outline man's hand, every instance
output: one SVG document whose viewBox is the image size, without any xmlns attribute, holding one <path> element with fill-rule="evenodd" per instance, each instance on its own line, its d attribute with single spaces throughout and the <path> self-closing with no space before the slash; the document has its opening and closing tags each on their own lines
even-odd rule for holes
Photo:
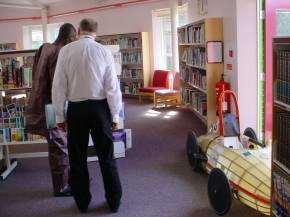
<svg viewBox="0 0 290 217">
<path fill-rule="evenodd" d="M 61 122 L 63 123 L 57 123 L 57 128 L 62 131 L 65 132 L 66 130 L 66 122 Z"/>
<path fill-rule="evenodd" d="M 112 128 L 113 132 L 114 130 L 118 130 L 118 123 L 112 122 Z"/>
</svg>

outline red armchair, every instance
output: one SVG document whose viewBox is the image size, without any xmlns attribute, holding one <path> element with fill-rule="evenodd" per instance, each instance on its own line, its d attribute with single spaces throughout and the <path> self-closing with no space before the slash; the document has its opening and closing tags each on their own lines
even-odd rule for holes
<svg viewBox="0 0 290 217">
<path fill-rule="evenodd" d="M 168 89 L 156 90 L 154 94 L 155 94 L 154 101 L 154 107 L 157 107 L 158 103 L 164 103 L 165 105 L 169 104 L 173 104 L 175 105 L 180 104 L 180 78 L 179 73 L 175 73 L 173 81 L 173 89 Z"/>
<path fill-rule="evenodd" d="M 169 87 L 169 77 L 171 72 L 170 71 L 162 70 L 155 70 L 153 76 L 152 82 L 152 86 L 140 88 L 139 89 L 138 93 L 139 97 L 139 101 L 141 104 L 142 100 L 142 97 L 149 97 L 153 98 L 153 102 L 155 102 L 155 94 L 154 94 L 156 90 L 168 89 Z"/>
</svg>

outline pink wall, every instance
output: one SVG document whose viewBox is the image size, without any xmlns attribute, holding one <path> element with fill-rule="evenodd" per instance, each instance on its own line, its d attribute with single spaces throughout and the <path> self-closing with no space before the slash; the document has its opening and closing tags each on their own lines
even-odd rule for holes
<svg viewBox="0 0 290 217">
<path fill-rule="evenodd" d="M 96 19 L 99 25 L 98 34 L 100 35 L 115 34 L 137 32 L 152 32 L 152 10 L 169 7 L 169 2 L 165 0 L 159 0 L 149 3 L 132 5 L 103 10 L 99 10 L 89 13 L 79 14 L 55 18 L 49 19 L 49 23 L 65 22 L 69 22 L 78 27 L 78 24 L 82 18 L 89 17 Z M 6 23 L 0 22 L 0 42 L 18 42 L 22 47 L 22 26 L 27 25 L 34 25 L 41 24 L 41 20 L 32 21 L 10 22 Z M 91 1 L 83 1 L 71 0 L 69 5 L 60 2 L 50 6 L 49 15 L 75 10 L 84 9 L 97 6 Z M 20 12 L 24 9 L 13 9 L 4 15 L 3 17 L 1 12 L 5 10 L 5 8 L 0 8 L 0 18 L 21 17 L 27 17 L 40 15 L 40 11 L 30 10 L 25 10 L 25 16 Z M 151 50 L 151 63 L 153 63 L 152 44 L 152 33 L 150 42 Z M 103 2 L 107 5 L 116 1 L 108 0 Z M 9 31 L 2 31 L 2 29 L 6 29 Z M 152 71 L 153 69 L 153 64 L 152 65 Z"/>
<path fill-rule="evenodd" d="M 49 18 L 49 23 L 62 22 L 71 22 L 77 27 L 80 20 L 85 17 L 91 17 L 97 20 L 99 24 L 99 35 L 107 34 L 111 34 L 146 31 L 151 32 L 152 30 L 152 10 L 169 7 L 169 3 L 163 0 L 144 4 L 139 4 L 130 6 L 126 6 L 112 9 L 100 10 L 90 13 L 80 14 L 50 19 Z M 3 22 L 0 22 L 0 42 L 20 42 L 22 45 L 22 26 L 27 25 L 41 24 L 41 20 L 37 20 L 33 21 Z M 73 0 L 70 4 L 62 5 L 62 3 L 57 3 L 50 7 L 49 14 L 54 14 L 83 8 L 87 8 L 97 6 L 91 2 L 93 1 L 79 1 Z M 0 19 L 5 18 L 40 16 L 40 11 L 23 9 L 14 9 L 0 8 Z M 111 2 L 115 2 L 117 1 L 103 1 L 107 4 Z M 10 31 L 2 31 L 5 29 Z"/>
<path fill-rule="evenodd" d="M 238 66 L 237 70 L 238 78 L 238 98 L 240 106 L 241 120 L 241 128 L 244 129 L 247 127 L 252 127 L 257 133 L 258 125 L 258 60 L 257 25 L 257 2 L 252 0 L 236 0 L 237 18 L 237 46 Z"/>
<path fill-rule="evenodd" d="M 20 44 L 21 48 L 23 47 L 22 38 L 22 26 L 29 25 L 36 25 L 41 23 L 41 21 L 39 20 L 36 20 L 32 21 L 20 21 L 14 22 L 16 21 L 4 22 L 0 22 L 0 30 L 1 28 L 0 35 L 0 43 L 3 43 L 16 42 Z M 40 16 L 40 10 L 17 9 L 8 8 L 4 8 L 0 7 L 0 19 L 8 18 L 23 17 L 29 17 Z"/>
<path fill-rule="evenodd" d="M 77 26 L 80 20 L 85 17 L 91 17 L 97 20 L 99 24 L 99 28 L 98 32 L 100 35 L 109 34 L 123 33 L 136 32 L 146 31 L 151 32 L 152 30 L 152 10 L 161 8 L 168 7 L 168 1 L 159 1 L 154 3 L 146 4 L 140 4 L 132 6 L 126 6 L 118 8 L 104 10 L 100 10 L 92 13 L 81 14 L 70 16 L 51 19 L 50 22 L 54 23 L 55 22 L 71 22 Z M 53 11 L 53 7 L 51 13 L 55 14 L 58 11 Z"/>
</svg>

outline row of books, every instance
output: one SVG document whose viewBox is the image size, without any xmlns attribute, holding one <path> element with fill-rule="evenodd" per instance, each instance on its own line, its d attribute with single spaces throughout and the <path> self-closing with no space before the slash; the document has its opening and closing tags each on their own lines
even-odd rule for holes
<svg viewBox="0 0 290 217">
<path fill-rule="evenodd" d="M 142 43 L 141 38 L 134 37 L 132 38 L 126 37 L 122 37 L 120 38 L 112 38 L 104 40 L 99 40 L 100 43 L 104 45 L 120 45 L 120 49 L 140 48 L 142 47 Z"/>
<path fill-rule="evenodd" d="M 104 45 L 115 45 L 119 44 L 118 39 L 116 38 L 109 38 L 104 40 L 102 39 L 97 40 L 97 42 L 98 42 Z"/>
<path fill-rule="evenodd" d="M 288 180 L 279 172 L 274 171 L 272 174 L 273 180 L 274 194 L 273 196 L 274 200 L 273 209 L 277 216 L 286 217 L 290 217 L 290 180 Z"/>
<path fill-rule="evenodd" d="M 281 101 L 287 104 L 290 104 L 290 51 L 282 50 L 280 50 L 278 54 L 278 64 L 277 83 L 277 100 Z"/>
<path fill-rule="evenodd" d="M 188 26 L 184 28 L 180 29 L 179 28 L 178 35 L 178 39 L 179 43 L 201 43 L 201 44 L 205 43 L 205 28 L 204 24 L 199 25 L 201 26 Z"/>
<path fill-rule="evenodd" d="M 122 63 L 125 64 L 142 64 L 142 52 L 138 51 L 139 52 L 122 52 Z"/>
<path fill-rule="evenodd" d="M 207 115 L 207 96 L 199 91 L 193 89 L 187 88 L 182 88 L 181 91 L 182 99 L 184 103 L 193 107 L 193 109 L 194 109 L 202 115 L 205 116 Z"/>
<path fill-rule="evenodd" d="M 183 55 L 182 56 L 182 61 L 186 62 L 186 64 L 203 68 L 205 68 L 206 60 L 206 53 L 204 48 L 196 47 L 185 48 Z"/>
<path fill-rule="evenodd" d="M 120 49 L 136 48 L 141 48 L 142 46 L 141 38 L 129 38 L 125 37 L 127 38 L 121 38 L 119 39 Z"/>
<path fill-rule="evenodd" d="M 277 81 L 276 86 L 277 84 L 276 89 L 276 99 L 286 104 L 290 105 L 290 81 L 285 81 L 278 79 L 277 78 L 276 83 Z M 289 73 L 290 75 L 290 72 Z"/>
<path fill-rule="evenodd" d="M 17 117 L 13 118 L 0 118 L 0 129 L 5 128 L 24 128 L 25 126 L 25 118 L 23 117 Z"/>
<path fill-rule="evenodd" d="M 33 57 L 24 57 L 22 61 L 20 61 L 15 58 L 6 58 L 0 59 L 0 88 L 5 88 L 5 89 L 21 87 L 31 87 L 32 85 L 32 67 Z"/>
<path fill-rule="evenodd" d="M 45 138 L 39 135 L 35 135 L 28 133 L 26 133 L 24 128 L 4 128 L 0 130 L 0 143 L 19 142 L 25 142 L 36 141 L 40 141 L 45 140 Z"/>
<path fill-rule="evenodd" d="M 290 113 L 283 112 L 280 112 L 276 113 L 276 115 L 277 120 L 276 121 L 277 136 L 276 155 L 276 160 L 277 160 L 288 168 L 290 169 L 290 121 Z"/>
<path fill-rule="evenodd" d="M 129 83 L 121 82 L 120 84 L 122 93 L 127 94 L 136 94 L 138 93 L 138 89 L 142 87 L 143 87 L 143 83 L 139 82 L 135 82 Z"/>
<path fill-rule="evenodd" d="M 11 104 L 7 104 L 0 107 L 0 118 L 8 118 L 23 117 L 25 112 L 25 106 L 23 105 L 13 103 Z"/>
<path fill-rule="evenodd" d="M 143 69 L 133 69 L 123 68 L 121 76 L 123 78 L 130 78 L 139 79 L 143 79 Z"/>
<path fill-rule="evenodd" d="M 181 66 L 180 73 L 180 78 L 184 81 L 188 83 L 204 90 L 206 90 L 207 86 L 206 79 L 206 72 L 203 70 L 199 70 L 191 67 L 185 66 Z"/>
<path fill-rule="evenodd" d="M 3 43 L 5 44 L 0 44 L 0 51 L 7 51 L 16 50 L 17 48 L 17 44 L 15 43 Z"/>
</svg>

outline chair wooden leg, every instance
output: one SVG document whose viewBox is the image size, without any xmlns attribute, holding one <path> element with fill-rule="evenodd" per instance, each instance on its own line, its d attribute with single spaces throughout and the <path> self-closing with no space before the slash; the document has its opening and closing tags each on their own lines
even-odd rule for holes
<svg viewBox="0 0 290 217">
<path fill-rule="evenodd" d="M 155 109 L 157 104 L 156 101 L 156 95 L 154 91 L 153 97 L 153 101 Z"/>
</svg>

